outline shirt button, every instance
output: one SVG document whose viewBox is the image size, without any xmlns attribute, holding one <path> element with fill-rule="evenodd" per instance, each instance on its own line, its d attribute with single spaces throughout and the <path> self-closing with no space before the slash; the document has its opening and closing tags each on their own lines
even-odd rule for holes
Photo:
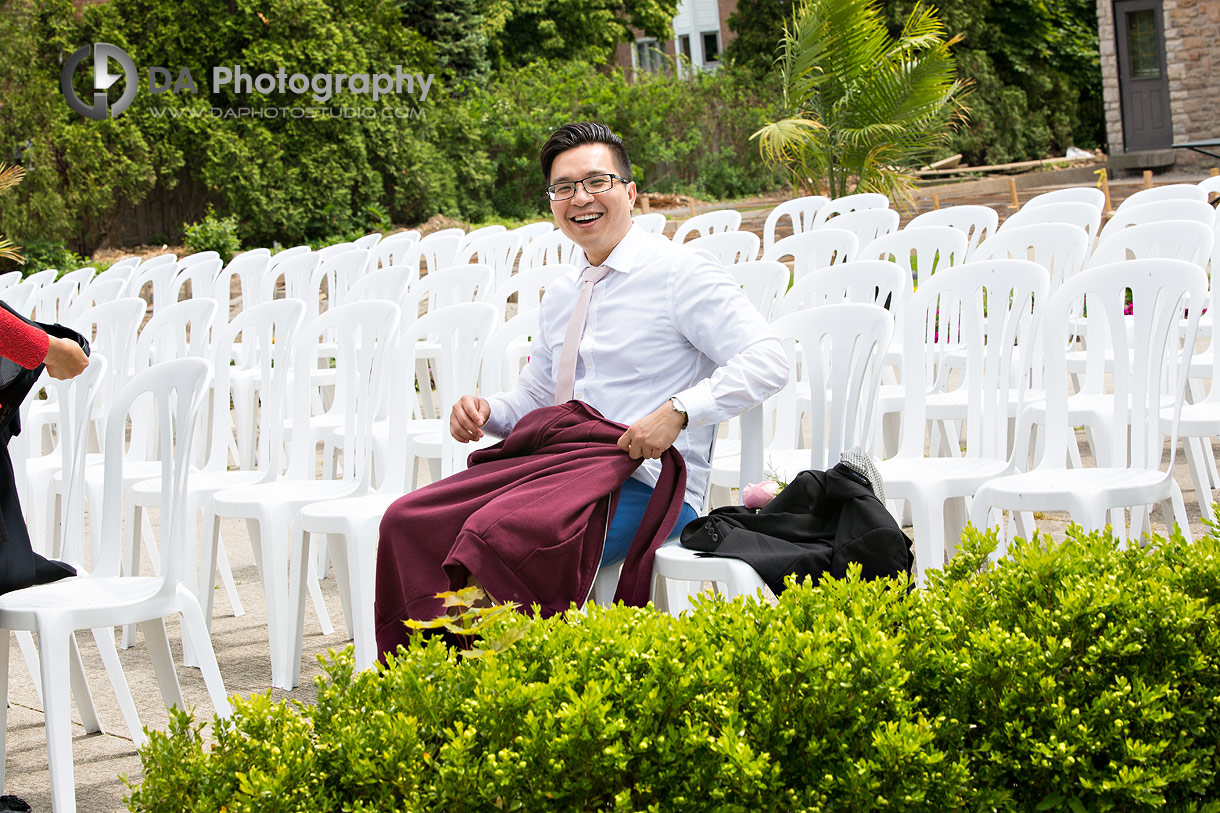
<svg viewBox="0 0 1220 813">
<path fill-rule="evenodd" d="M 581 391 L 577 391 L 573 393 L 576 400 L 584 400 L 584 393 Z"/>
</svg>

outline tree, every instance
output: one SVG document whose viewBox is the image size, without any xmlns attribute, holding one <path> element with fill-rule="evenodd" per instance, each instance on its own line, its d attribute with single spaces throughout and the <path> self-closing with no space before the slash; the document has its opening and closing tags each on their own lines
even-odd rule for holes
<svg viewBox="0 0 1220 813">
<path fill-rule="evenodd" d="M 474 0 L 400 0 L 403 24 L 415 30 L 434 46 L 436 66 L 443 71 L 448 71 L 454 78 L 482 85 L 488 78 L 491 66 L 488 56 L 489 39 L 484 16 L 479 11 L 479 4 Z"/>
<path fill-rule="evenodd" d="M 903 206 L 912 199 L 913 182 L 910 170 L 924 163 L 950 135 L 953 124 L 965 115 L 958 101 L 965 86 L 955 76 L 955 62 L 944 29 L 934 10 L 916 5 L 896 39 L 887 31 L 877 0 L 802 0 L 790 25 L 785 28 L 779 65 L 787 117 L 755 132 L 764 160 L 784 166 L 793 173 L 794 186 L 839 197 L 855 191 L 882 192 Z"/>
<path fill-rule="evenodd" d="M 24 175 L 24 168 L 17 166 L 10 166 L 0 163 L 0 194 L 17 185 L 22 179 Z M 20 252 L 20 248 L 10 240 L 0 235 L 0 259 L 8 259 L 19 263 L 24 260 Z"/>
<path fill-rule="evenodd" d="M 785 22 L 793 12 L 792 0 L 738 0 L 735 11 L 727 19 L 727 26 L 737 35 L 725 49 L 724 57 L 726 61 L 750 71 L 760 78 L 770 72 L 775 64 Z"/>
<path fill-rule="evenodd" d="M 672 39 L 672 20 L 677 8 L 677 0 L 496 0 L 486 12 L 490 27 L 498 28 L 491 41 L 492 60 L 498 68 L 524 66 L 540 60 L 579 61 L 602 67 L 610 62 L 619 43 L 633 41 L 636 36 L 632 29 L 662 41 Z"/>
</svg>

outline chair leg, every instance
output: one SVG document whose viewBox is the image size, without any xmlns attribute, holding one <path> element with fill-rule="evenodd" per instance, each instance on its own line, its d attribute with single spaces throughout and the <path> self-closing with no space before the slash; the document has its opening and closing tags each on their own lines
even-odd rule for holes
<svg viewBox="0 0 1220 813">
<path fill-rule="evenodd" d="M 0 792 L 4 788 L 6 753 L 7 710 L 8 704 L 8 685 L 10 638 L 8 630 L 0 630 Z M 35 685 L 40 685 L 40 681 L 35 681 Z"/>
<path fill-rule="evenodd" d="M 345 621 L 345 628 L 347 639 L 354 640 L 355 632 L 352 595 L 363 587 L 361 582 L 353 582 L 354 574 L 351 569 L 353 564 L 345 534 L 326 534 L 326 545 L 331 554 L 331 558 L 342 611 Z M 307 546 L 302 550 L 308 550 Z"/>
<path fill-rule="evenodd" d="M 357 668 L 372 668 L 378 657 L 375 634 L 374 601 L 375 572 L 376 568 L 375 558 L 361 555 L 360 537 L 348 539 L 345 552 L 348 563 L 349 576 L 352 580 L 349 590 L 352 595 L 351 602 L 351 612 L 356 661 Z"/>
<path fill-rule="evenodd" d="M 191 637 L 194 642 L 199 668 L 215 712 L 219 717 L 228 717 L 231 713 L 231 707 L 228 701 L 221 675 L 205 622 L 203 613 L 195 596 L 179 587 L 178 605 L 183 631 L 189 630 Z"/>
<path fill-rule="evenodd" d="M 103 730 L 99 719 L 80 655 L 75 633 L 69 633 L 69 666 L 71 691 L 75 698 L 83 726 L 88 733 L 99 733 Z M 47 670 L 55 667 L 55 663 L 47 660 L 45 645 L 40 634 L 41 658 L 41 669 L 44 676 Z M 44 681 L 44 712 L 49 704 L 49 699 L 46 694 Z"/>
<path fill-rule="evenodd" d="M 918 583 L 920 587 L 927 587 L 927 572 L 931 569 L 941 569 L 944 565 L 945 545 L 944 522 L 944 500 L 939 498 L 931 498 L 927 495 L 919 495 L 920 499 L 907 500 L 912 509 L 915 541 L 916 563 L 918 570 Z"/>
<path fill-rule="evenodd" d="M 130 576 L 137 576 L 140 572 L 140 545 L 143 537 L 141 519 L 145 512 L 134 501 L 129 499 L 125 511 L 125 519 L 122 530 L 123 538 L 122 547 L 125 557 L 123 565 L 123 575 Z M 136 626 L 132 624 L 125 624 L 122 628 L 121 645 L 124 650 L 128 649 L 136 643 Z"/>
<path fill-rule="evenodd" d="M 139 622 L 144 635 L 155 675 L 164 701 L 167 706 L 175 706 L 181 709 L 186 708 L 175 668 L 163 618 L 156 618 Z"/>
<path fill-rule="evenodd" d="M 1192 535 L 1184 501 L 1180 488 L 1175 481 L 1171 481 L 1171 489 L 1172 487 L 1171 499 L 1175 521 L 1179 527 L 1185 541 L 1189 542 L 1193 541 Z"/>
<path fill-rule="evenodd" d="M 289 682 L 292 689 L 299 685 L 303 644 L 305 605 L 305 582 L 308 578 L 308 564 L 311 560 L 309 543 L 311 535 L 302 529 L 297 521 L 293 521 L 291 530 L 292 548 L 290 556 L 290 576 L 289 589 L 290 607 L 288 653 Z"/>
<path fill-rule="evenodd" d="M 52 625 L 40 625 L 38 631 L 42 658 L 41 681 L 43 689 L 45 722 L 52 801 L 52 809 L 57 813 L 75 813 L 76 807 L 70 709 L 69 673 L 74 671 L 70 665 L 75 648 L 72 631 Z"/>
<path fill-rule="evenodd" d="M 16 630 L 15 635 L 38 699 L 42 703 L 40 672 L 40 657 L 34 642 L 32 633 L 26 630 Z"/>
<path fill-rule="evenodd" d="M 1196 493 L 1196 499 L 1203 517 L 1209 521 L 1216 521 L 1212 505 L 1213 496 L 1210 477 L 1203 463 L 1211 456 L 1206 453 L 1210 450 L 1210 445 L 1205 438 L 1185 438 L 1183 445 L 1188 468 Z"/>
<path fill-rule="evenodd" d="M 216 552 L 218 569 L 229 600 L 233 616 L 240 617 L 244 615 L 244 607 L 239 596 L 228 559 L 225 547 L 222 538 L 218 540 Z"/>
<path fill-rule="evenodd" d="M 135 746 L 139 748 L 147 741 L 123 670 L 119 660 L 114 638 L 114 629 L 110 627 L 102 627 L 91 630 L 120 709 Z"/>
<path fill-rule="evenodd" d="M 210 518 L 210 532 L 205 538 L 200 583 L 200 594 L 199 598 L 206 626 L 210 629 L 212 615 L 217 555 L 217 551 L 220 540 L 220 518 L 212 511 L 205 509 L 204 515 L 205 529 L 208 528 Z"/>
</svg>

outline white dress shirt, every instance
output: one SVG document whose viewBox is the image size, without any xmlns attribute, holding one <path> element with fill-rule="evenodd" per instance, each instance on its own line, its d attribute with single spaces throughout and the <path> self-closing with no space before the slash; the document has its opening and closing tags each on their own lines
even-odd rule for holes
<svg viewBox="0 0 1220 813">
<path fill-rule="evenodd" d="M 717 424 L 745 412 L 779 390 L 787 380 L 787 361 L 779 338 L 719 262 L 704 252 L 674 244 L 633 225 L 603 264 L 613 270 L 596 285 L 579 349 L 573 397 L 590 405 L 608 419 L 630 426 L 676 395 L 687 411 L 689 424 L 674 443 L 687 465 L 686 502 L 701 511 L 710 475 L 710 457 Z M 520 418 L 533 409 L 553 404 L 559 363 L 568 322 L 579 293 L 581 273 L 589 263 L 583 257 L 576 272 L 556 280 L 546 291 L 540 306 L 538 333 L 516 388 L 488 397 L 491 409 L 484 431 L 499 437 L 506 436 Z M 633 476 L 654 487 L 660 471 L 660 460 L 646 460 Z"/>
</svg>

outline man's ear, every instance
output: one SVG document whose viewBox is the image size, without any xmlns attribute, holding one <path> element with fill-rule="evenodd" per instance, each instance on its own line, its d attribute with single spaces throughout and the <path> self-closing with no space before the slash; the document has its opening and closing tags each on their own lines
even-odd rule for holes
<svg viewBox="0 0 1220 813">
<path fill-rule="evenodd" d="M 633 209 L 638 195 L 635 182 L 632 181 L 627 184 L 627 192 L 632 209 Z"/>
</svg>

